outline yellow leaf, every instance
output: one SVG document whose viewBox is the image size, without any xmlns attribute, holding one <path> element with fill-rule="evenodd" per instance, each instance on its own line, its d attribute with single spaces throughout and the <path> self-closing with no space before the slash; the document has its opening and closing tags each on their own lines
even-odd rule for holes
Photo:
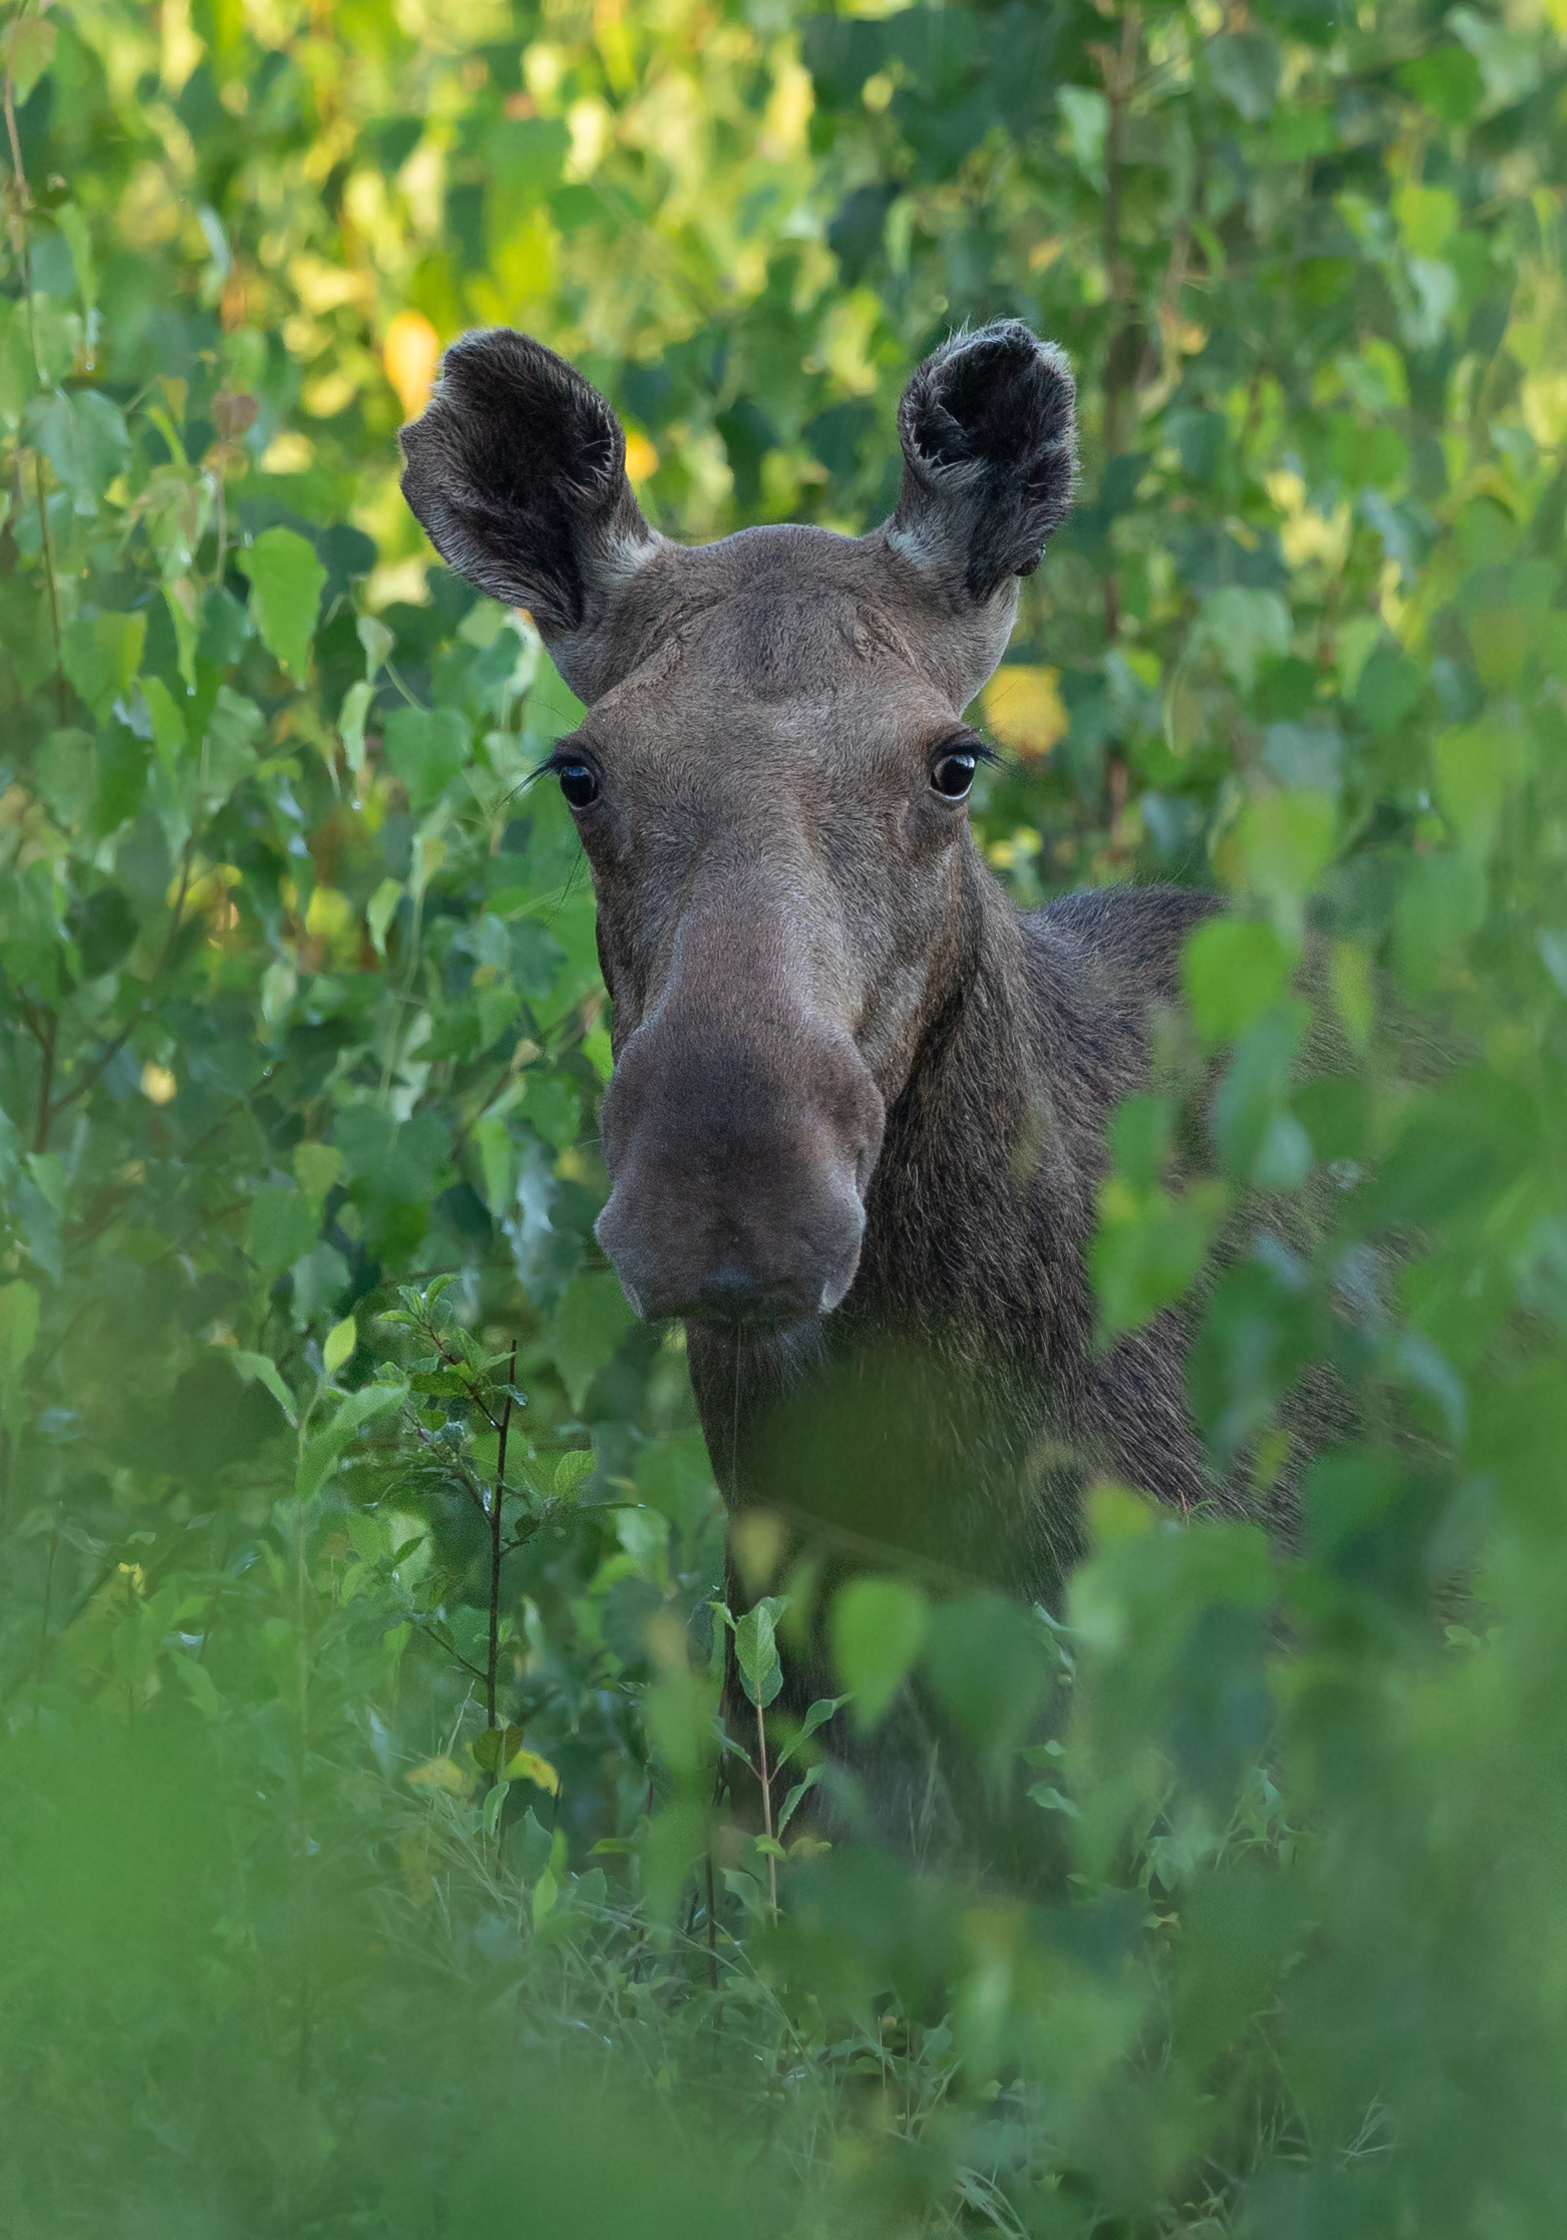
<svg viewBox="0 0 1567 2240">
<path fill-rule="evenodd" d="M 422 413 L 433 385 L 440 352 L 439 338 L 432 323 L 422 312 L 411 310 L 400 313 L 389 324 L 382 351 L 384 370 L 409 420 Z"/>
<path fill-rule="evenodd" d="M 560 1792 L 560 1777 L 551 1763 L 536 1753 L 524 1749 L 516 1752 L 506 1765 L 505 1776 L 508 1782 L 526 1778 L 552 1795 Z"/>
<path fill-rule="evenodd" d="M 657 470 L 660 462 L 658 450 L 645 435 L 631 431 L 626 439 L 626 474 L 633 483 L 646 482 Z"/>
<path fill-rule="evenodd" d="M 308 471 L 314 460 L 314 446 L 307 437 L 295 430 L 282 430 L 273 438 L 259 461 L 262 473 L 284 475 L 302 474 Z"/>
<path fill-rule="evenodd" d="M 1069 719 L 1059 693 L 1059 671 L 1047 666 L 1008 664 L 999 669 L 984 690 L 981 703 L 987 725 L 1002 743 L 1025 758 L 1044 758 L 1067 731 Z"/>
<path fill-rule="evenodd" d="M 468 1777 L 451 1757 L 439 1754 L 405 1774 L 406 1781 L 412 1785 L 434 1788 L 459 1796 L 467 1793 Z"/>
<path fill-rule="evenodd" d="M 178 1085 L 175 1074 L 167 1067 L 149 1060 L 143 1067 L 140 1080 L 141 1091 L 148 1100 L 160 1107 L 170 1103 L 177 1093 Z"/>
<path fill-rule="evenodd" d="M 356 923 L 353 906 L 342 892 L 326 885 L 317 885 L 312 892 L 305 916 L 306 929 L 314 937 L 330 942 L 341 939 Z"/>
</svg>

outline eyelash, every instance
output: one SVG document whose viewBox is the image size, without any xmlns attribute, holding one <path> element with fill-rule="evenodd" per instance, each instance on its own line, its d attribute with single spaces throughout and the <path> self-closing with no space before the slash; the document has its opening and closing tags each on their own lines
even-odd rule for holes
<svg viewBox="0 0 1567 2240">
<path fill-rule="evenodd" d="M 579 752 L 563 751 L 563 744 L 558 744 L 552 753 L 529 772 L 526 782 L 530 785 L 545 777 L 558 776 L 564 768 L 580 764 L 585 760 Z"/>
</svg>

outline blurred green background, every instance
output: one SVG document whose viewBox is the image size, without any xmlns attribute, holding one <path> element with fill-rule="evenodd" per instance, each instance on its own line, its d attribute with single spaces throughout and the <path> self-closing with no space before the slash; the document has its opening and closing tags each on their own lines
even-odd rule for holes
<svg viewBox="0 0 1567 2240">
<path fill-rule="evenodd" d="M 0 2184 L 12 2235 L 959 2234 L 1518 2240 L 1559 2230 L 1567 2028 L 1567 1528 L 1567 759 L 1563 0 L 809 7 L 786 0 L 64 0 L 5 18 L 0 416 Z M 636 1327 L 592 1241 L 608 1043 L 585 870 L 555 792 L 524 782 L 575 710 L 532 631 L 436 565 L 397 492 L 396 429 L 465 325 L 519 324 L 573 358 L 621 411 L 644 510 L 678 537 L 787 517 L 858 531 L 891 506 L 902 382 L 951 327 L 1009 313 L 1067 346 L 1081 385 L 1083 486 L 978 713 L 1006 754 L 976 789 L 986 855 L 1021 904 L 1085 883 L 1157 876 L 1225 888 L 1236 909 L 1187 959 L 1196 1037 L 1222 1067 L 1210 1192 L 1172 1196 L 1160 1098 L 1121 1123 L 1093 1258 L 1106 1330 L 1131 1329 L 1184 1290 L 1227 1207 L 1262 1190 L 1249 1245 L 1201 1303 L 1191 1401 L 1216 1458 L 1268 1491 L 1289 1468 L 1288 1395 L 1326 1357 L 1361 1400 L 1364 1434 L 1310 1468 L 1297 1543 L 1096 1489 L 1091 1554 L 1062 1613 L 944 1602 L 897 1582 L 838 1614 L 844 1680 L 873 1708 L 918 1667 L 1068 1870 L 1046 1898 L 787 1833 L 772 1859 L 711 1809 L 721 1532 L 677 1333 Z M 1308 931 L 1326 960 L 1313 997 L 1360 1059 L 1351 1074 L 1298 1079 L 1311 1007 L 1289 988 Z M 1377 986 L 1441 1027 L 1447 1065 L 1415 1082 L 1377 1025 Z"/>
</svg>

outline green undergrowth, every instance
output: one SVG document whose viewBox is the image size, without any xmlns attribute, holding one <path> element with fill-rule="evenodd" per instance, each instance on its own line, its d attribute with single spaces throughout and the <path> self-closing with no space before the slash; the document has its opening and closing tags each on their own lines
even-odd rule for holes
<svg viewBox="0 0 1567 2240">
<path fill-rule="evenodd" d="M 1564 2090 L 1567 1362 L 1567 646 L 1561 6 L 967 6 L 806 13 L 781 0 L 631 5 L 34 0 L 5 16 L 0 431 L 0 2193 L 14 2235 L 756 2234 L 1527 2240 L 1558 2229 Z M 1064 342 L 1080 376 L 1084 478 L 976 716 L 1003 751 L 975 788 L 979 843 L 1018 903 L 1127 877 L 1217 886 L 1233 907 L 1195 935 L 1153 1087 L 1117 1116 L 1092 1258 L 1105 1342 L 1185 1299 L 1196 1324 L 1189 1398 L 1216 1467 L 1293 1528 L 1158 1511 L 1135 1486 L 1090 1489 L 1087 1558 L 1050 1612 L 922 1574 L 855 1581 L 826 1614 L 839 1691 L 794 1729 L 772 1707 L 812 1605 L 807 1575 L 749 1613 L 721 1606 L 722 1524 L 676 1332 L 637 1325 L 593 1240 L 609 1037 L 586 870 L 556 789 L 528 778 L 578 712 L 532 628 L 434 566 L 396 492 L 395 425 L 424 399 L 438 341 L 507 318 L 572 354 L 617 403 L 649 517 L 692 539 L 779 517 L 859 530 L 891 503 L 901 382 L 948 328 L 1005 312 Z M 822 1744 L 829 1715 L 873 1732 L 911 1686 L 935 1698 L 1031 1871 L 878 1851 Z M 1307 1464 L 1292 1427 L 1324 1363 L 1357 1428 Z M 1182 1091 L 1214 1078 L 1207 1179 L 1179 1182 Z M 772 1826 L 741 1825 L 722 1798 L 767 1756 Z M 726 1653 L 756 1714 L 726 1737 L 715 1720 Z"/>
</svg>

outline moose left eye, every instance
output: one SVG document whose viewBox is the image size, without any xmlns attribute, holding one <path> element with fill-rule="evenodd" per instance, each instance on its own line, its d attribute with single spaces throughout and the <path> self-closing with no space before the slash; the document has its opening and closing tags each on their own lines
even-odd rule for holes
<svg viewBox="0 0 1567 2240">
<path fill-rule="evenodd" d="M 946 754 L 936 765 L 932 774 L 932 782 L 937 792 L 949 799 L 962 799 L 969 791 L 973 783 L 977 762 L 975 755 L 964 750 Z"/>
<path fill-rule="evenodd" d="M 593 771 L 585 765 L 573 763 L 561 766 L 558 773 L 561 790 L 569 806 L 578 810 L 588 807 L 598 797 L 599 783 Z"/>
</svg>

